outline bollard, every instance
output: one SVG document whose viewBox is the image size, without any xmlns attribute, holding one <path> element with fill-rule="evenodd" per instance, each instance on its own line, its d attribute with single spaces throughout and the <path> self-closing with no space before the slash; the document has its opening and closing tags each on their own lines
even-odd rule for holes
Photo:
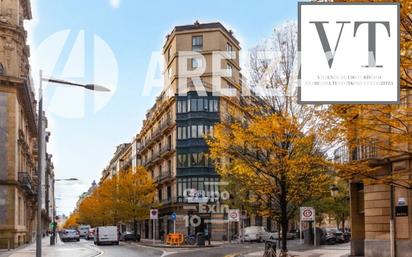
<svg viewBox="0 0 412 257">
<path fill-rule="evenodd" d="M 7 246 L 9 252 L 10 250 L 10 239 L 7 239 Z"/>
</svg>

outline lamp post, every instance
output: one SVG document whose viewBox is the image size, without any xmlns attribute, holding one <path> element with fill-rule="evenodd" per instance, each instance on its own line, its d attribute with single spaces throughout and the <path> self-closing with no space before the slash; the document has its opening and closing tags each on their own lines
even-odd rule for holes
<svg viewBox="0 0 412 257">
<path fill-rule="evenodd" d="M 47 78 L 43 77 L 43 73 L 40 69 L 39 76 L 39 94 L 38 117 L 38 139 L 37 143 L 38 153 L 38 176 L 37 201 L 38 205 L 37 212 L 36 244 L 36 257 L 42 257 L 42 221 L 41 217 L 42 207 L 42 177 L 44 162 L 44 146 L 45 140 L 44 135 L 43 112 L 43 90 L 42 86 L 43 82 L 47 82 L 72 86 L 82 87 L 89 90 L 105 92 L 111 91 L 107 88 L 99 85 L 91 84 L 82 84 L 51 78 Z"/>
</svg>

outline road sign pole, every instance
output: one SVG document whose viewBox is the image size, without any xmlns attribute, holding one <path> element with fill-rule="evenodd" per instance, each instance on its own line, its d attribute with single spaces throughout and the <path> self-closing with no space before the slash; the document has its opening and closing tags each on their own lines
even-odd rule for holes
<svg viewBox="0 0 412 257">
<path fill-rule="evenodd" d="M 227 232 L 228 236 L 228 242 L 230 245 L 230 222 L 228 218 L 228 225 L 227 229 L 228 233 Z"/>
<path fill-rule="evenodd" d="M 152 234 L 153 240 L 153 246 L 155 243 L 155 221 L 153 218 L 153 224 L 152 225 L 153 229 L 151 230 L 153 230 Z"/>
<path fill-rule="evenodd" d="M 302 244 L 302 222 L 300 219 L 299 225 L 300 239 L 300 244 Z"/>
<path fill-rule="evenodd" d="M 173 233 L 176 233 L 176 222 L 174 219 L 173 223 L 174 227 Z"/>
<path fill-rule="evenodd" d="M 314 222 L 313 220 L 314 228 L 314 246 L 316 247 L 317 244 L 316 239 L 316 217 L 314 209 L 313 212 Z"/>
</svg>

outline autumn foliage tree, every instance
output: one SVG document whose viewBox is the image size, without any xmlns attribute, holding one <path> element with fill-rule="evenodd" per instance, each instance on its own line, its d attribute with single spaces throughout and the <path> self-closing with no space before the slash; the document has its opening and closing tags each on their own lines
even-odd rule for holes
<svg viewBox="0 0 412 257">
<path fill-rule="evenodd" d="M 73 212 L 68 218 L 63 225 L 64 228 L 77 228 L 79 224 L 78 222 L 79 218 L 79 213 L 77 212 Z"/>
<path fill-rule="evenodd" d="M 90 224 L 91 226 L 114 225 L 121 221 L 128 222 L 132 221 L 134 225 L 134 231 L 137 235 L 137 221 L 148 217 L 149 211 L 153 201 L 155 186 L 148 172 L 142 167 L 121 171 L 116 175 L 106 180 L 94 190 L 92 194 L 84 199 L 79 206 L 79 222 L 86 224 Z"/>
<path fill-rule="evenodd" d="M 235 182 L 239 191 L 246 190 L 249 196 L 245 201 L 259 209 L 262 215 L 274 217 L 281 225 L 282 235 L 282 252 L 287 253 L 287 234 L 289 221 L 295 214 L 298 207 L 308 199 L 323 195 L 324 192 L 329 190 L 331 183 L 329 171 L 329 163 L 326 159 L 325 149 L 322 149 L 321 126 L 317 121 L 316 115 L 317 111 L 316 107 L 307 105 L 300 105 L 296 103 L 297 95 L 290 87 L 294 79 L 294 61 L 297 53 L 296 36 L 296 26 L 292 23 L 287 23 L 276 29 L 273 38 L 253 50 L 249 70 L 251 79 L 250 84 L 258 86 L 250 88 L 255 95 L 241 98 L 239 108 L 214 128 L 214 137 L 208 140 L 210 147 L 210 155 L 216 162 L 216 167 L 220 175 L 224 178 Z"/>
<path fill-rule="evenodd" d="M 330 137 L 331 141 L 338 142 L 342 145 L 347 146 L 348 159 L 353 163 L 352 167 L 347 165 L 341 166 L 337 165 L 336 168 L 342 176 L 351 177 L 357 176 L 371 183 L 382 183 L 400 186 L 412 189 L 412 182 L 407 178 L 401 178 L 388 173 L 381 176 L 375 176 L 375 170 L 369 165 L 365 165 L 365 160 L 373 158 L 384 160 L 390 157 L 412 156 L 412 132 L 411 128 L 412 122 L 412 97 L 411 93 L 412 87 L 412 0 L 393 1 L 400 2 L 400 105 L 393 105 L 365 104 L 359 105 L 333 105 L 328 108 L 323 117 L 327 120 L 325 126 L 330 127 Z M 336 2 L 364 2 L 357 0 L 339 0 Z M 389 2 L 387 1 L 374 0 L 376 1 L 363 1 L 366 2 Z M 356 167 L 356 165 L 363 165 L 363 168 Z"/>
</svg>

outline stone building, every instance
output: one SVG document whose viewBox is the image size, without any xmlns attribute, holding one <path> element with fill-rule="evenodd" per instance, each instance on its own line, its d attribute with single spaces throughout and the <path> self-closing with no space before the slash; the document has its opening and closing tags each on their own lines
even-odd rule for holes
<svg viewBox="0 0 412 257">
<path fill-rule="evenodd" d="M 26 42 L 27 33 L 23 26 L 23 21 L 31 19 L 31 8 L 29 0 L 1 0 L 0 5 L 0 246 L 4 246 L 9 239 L 11 247 L 16 247 L 34 239 L 35 233 L 36 188 L 36 151 L 36 137 L 37 133 L 36 122 L 35 101 L 30 73 L 29 58 L 30 52 Z"/>
<path fill-rule="evenodd" d="M 208 156 L 208 147 L 204 137 L 213 134 L 213 125 L 226 117 L 230 109 L 237 105 L 234 101 L 240 92 L 241 78 L 239 60 L 240 45 L 234 35 L 220 23 L 195 23 L 191 25 L 176 26 L 167 38 L 163 48 L 163 53 L 165 65 L 164 87 L 153 106 L 147 113 L 141 129 L 133 142 L 133 153 L 136 161 L 132 160 L 132 164 L 145 166 L 157 184 L 157 189 L 155 202 L 161 206 L 159 210 L 159 219 L 156 225 L 156 238 L 160 232 L 173 233 L 173 222 L 170 218 L 173 212 L 177 213 L 176 230 L 187 235 L 207 230 L 213 240 L 221 240 L 227 235 L 227 226 L 220 222 L 213 223 L 212 220 L 222 221 L 226 219 L 226 213 L 201 213 L 198 208 L 204 194 L 220 191 L 219 178 Z M 152 223 L 147 219 L 141 224 L 140 231 L 144 238 L 152 238 Z M 233 97 L 223 96 L 222 92 L 217 90 L 213 94 L 213 87 L 218 85 L 222 88 L 235 90 Z M 220 200 L 209 197 L 206 201 L 210 204 L 216 204 Z M 193 224 L 186 226 L 185 220 L 196 218 Z M 195 193 L 188 199 L 187 191 Z M 203 90 L 197 89 L 199 81 Z"/>
<path fill-rule="evenodd" d="M 364 183 L 364 179 L 361 178 L 357 179 L 353 179 L 350 184 L 350 204 L 351 208 L 350 213 L 350 226 L 352 231 L 351 252 L 352 256 L 379 257 L 391 256 L 391 228 L 390 221 L 392 215 L 394 221 L 393 225 L 394 251 L 396 257 L 407 257 L 412 256 L 412 219 L 411 212 L 412 192 L 405 187 L 379 184 Z M 378 168 L 372 176 L 386 176 L 391 173 L 400 178 L 411 179 L 412 173 L 412 158 L 406 155 L 392 156 L 383 156 L 375 145 L 373 143 L 356 147 L 349 155 L 347 147 L 342 147 L 335 152 L 335 156 L 343 157 L 340 161 L 346 161 L 367 160 L 369 164 Z"/>
</svg>

